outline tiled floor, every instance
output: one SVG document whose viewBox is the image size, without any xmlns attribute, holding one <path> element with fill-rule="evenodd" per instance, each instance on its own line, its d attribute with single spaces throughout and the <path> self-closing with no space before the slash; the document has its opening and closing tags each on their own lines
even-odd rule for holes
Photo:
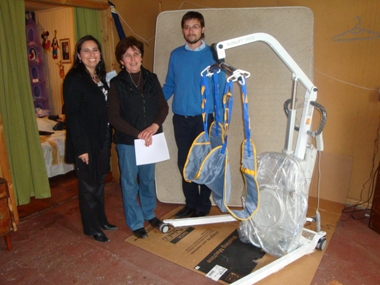
<svg viewBox="0 0 380 285">
<path fill-rule="evenodd" d="M 59 206 L 63 203 L 65 203 L 72 199 L 75 199 L 77 196 L 77 180 L 74 171 L 72 171 L 64 175 L 59 175 L 49 179 L 52 194 L 50 198 L 42 199 L 35 199 L 32 196 L 30 203 L 26 205 L 18 206 L 18 212 L 20 220 L 28 219 L 32 217 L 40 214 L 46 211 Z"/>
<path fill-rule="evenodd" d="M 119 183 L 107 182 L 106 191 L 106 208 L 109 221 L 119 226 L 119 230 L 106 232 L 112 242 L 100 243 L 82 234 L 76 195 L 76 180 L 73 174 L 51 180 L 52 198 L 41 200 L 32 200 L 30 204 L 18 207 L 21 222 L 18 226 L 18 231 L 11 234 L 12 250 L 7 252 L 5 242 L 0 242 L 0 284 L 107 284 L 187 284 L 192 285 L 217 283 L 183 267 L 151 254 L 126 242 L 125 239 L 132 234 L 125 224 Z M 343 214 L 337 225 L 329 225 L 336 228 L 310 285 L 366 285 L 379 284 L 380 276 L 378 272 L 380 267 L 380 235 L 368 227 L 368 218 L 364 216 L 364 212 L 353 213 L 353 216 L 361 219 L 354 219 L 348 214 Z M 179 206 L 175 204 L 165 204 L 158 202 L 156 213 L 158 218 Z M 278 284 L 288 284 L 278 280 Z M 266 284 L 264 279 L 259 284 Z"/>
</svg>

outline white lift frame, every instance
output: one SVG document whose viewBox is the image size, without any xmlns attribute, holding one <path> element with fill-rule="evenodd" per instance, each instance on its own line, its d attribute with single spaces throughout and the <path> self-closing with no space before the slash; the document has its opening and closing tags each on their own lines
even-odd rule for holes
<svg viewBox="0 0 380 285">
<path fill-rule="evenodd" d="M 325 123 L 326 114 L 322 106 L 316 103 L 317 93 L 317 89 L 297 64 L 277 40 L 269 34 L 263 33 L 255 33 L 244 36 L 235 38 L 217 43 L 213 45 L 218 61 L 220 67 L 228 69 L 237 78 L 241 77 L 240 70 L 231 70 L 229 66 L 223 62 L 226 56 L 225 50 L 243 45 L 260 41 L 269 45 L 272 49 L 292 72 L 293 86 L 291 105 L 288 111 L 288 121 L 284 153 L 298 157 L 301 161 L 301 166 L 305 173 L 306 178 L 310 185 L 312 175 L 316 158 L 316 153 L 323 150 L 322 130 Z M 307 218 L 308 223 L 314 221 L 317 223 L 317 232 L 304 228 L 299 241 L 300 246 L 291 252 L 279 258 L 267 265 L 257 270 L 233 283 L 233 285 L 251 285 L 278 271 L 284 267 L 305 255 L 312 253 L 316 248 L 322 250 L 324 249 L 326 242 L 326 233 L 320 230 L 320 218 L 318 210 L 315 218 Z M 165 219 L 160 230 L 166 233 L 168 229 L 166 225 L 170 225 L 174 227 L 192 226 L 199 225 L 238 221 L 228 213 L 223 215 L 178 219 Z M 297 82 L 299 81 L 306 89 L 306 93 L 304 99 L 303 111 L 301 116 L 296 147 L 293 153 L 292 149 L 296 115 L 295 104 Z M 315 132 L 310 131 L 314 107 L 318 108 L 322 113 L 323 117 L 317 131 Z M 316 137 L 316 148 L 308 142 L 310 137 Z"/>
</svg>

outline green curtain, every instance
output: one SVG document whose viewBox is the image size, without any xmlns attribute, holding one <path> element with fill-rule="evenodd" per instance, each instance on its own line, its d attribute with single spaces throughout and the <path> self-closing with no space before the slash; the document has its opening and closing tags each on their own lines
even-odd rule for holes
<svg viewBox="0 0 380 285">
<path fill-rule="evenodd" d="M 29 204 L 31 195 L 36 198 L 46 198 L 50 197 L 50 188 L 42 152 L 34 110 L 28 67 L 26 39 L 25 10 L 25 5 L 24 0 L 0 0 L 0 103 L 0 113 L 2 116 L 7 150 L 17 205 Z"/>
<path fill-rule="evenodd" d="M 82 8 L 75 8 L 74 14 L 75 28 L 75 33 L 76 41 L 82 37 L 86 35 L 91 35 L 95 37 L 100 42 L 102 42 L 101 23 L 101 12 L 97 10 L 88 9 Z"/>
</svg>

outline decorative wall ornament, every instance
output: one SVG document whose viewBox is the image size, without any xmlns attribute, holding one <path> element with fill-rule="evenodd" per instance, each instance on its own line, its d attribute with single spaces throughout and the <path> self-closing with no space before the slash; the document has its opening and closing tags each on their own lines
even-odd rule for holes
<svg viewBox="0 0 380 285">
<path fill-rule="evenodd" d="M 45 52 L 50 51 L 50 40 L 48 39 L 49 33 L 48 31 L 44 31 L 41 35 L 42 41 L 43 39 L 42 46 Z"/>
<path fill-rule="evenodd" d="M 61 59 L 62 63 L 70 63 L 71 61 L 70 43 L 70 39 L 66 38 L 67 39 L 60 39 L 59 42 L 61 44 L 59 44 L 61 51 Z"/>
<path fill-rule="evenodd" d="M 58 41 L 56 37 L 57 32 L 56 30 L 54 31 L 55 35 L 53 39 L 51 44 L 52 50 L 52 55 L 53 59 L 58 59 L 58 50 L 59 46 Z"/>
<path fill-rule="evenodd" d="M 57 64 L 59 68 L 59 73 L 61 78 L 64 79 L 65 75 L 64 66 L 61 60 L 57 63 Z"/>
</svg>

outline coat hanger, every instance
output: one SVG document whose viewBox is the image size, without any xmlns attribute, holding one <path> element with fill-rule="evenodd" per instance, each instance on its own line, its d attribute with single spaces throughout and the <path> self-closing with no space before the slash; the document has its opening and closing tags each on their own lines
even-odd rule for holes
<svg viewBox="0 0 380 285">
<path fill-rule="evenodd" d="M 364 40 L 368 40 L 373 39 L 380 38 L 380 33 L 360 28 L 361 18 L 357 15 L 354 19 L 354 20 L 358 20 L 358 24 L 353 28 L 345 32 L 335 36 L 333 38 L 334 41 L 347 41 Z"/>
</svg>

